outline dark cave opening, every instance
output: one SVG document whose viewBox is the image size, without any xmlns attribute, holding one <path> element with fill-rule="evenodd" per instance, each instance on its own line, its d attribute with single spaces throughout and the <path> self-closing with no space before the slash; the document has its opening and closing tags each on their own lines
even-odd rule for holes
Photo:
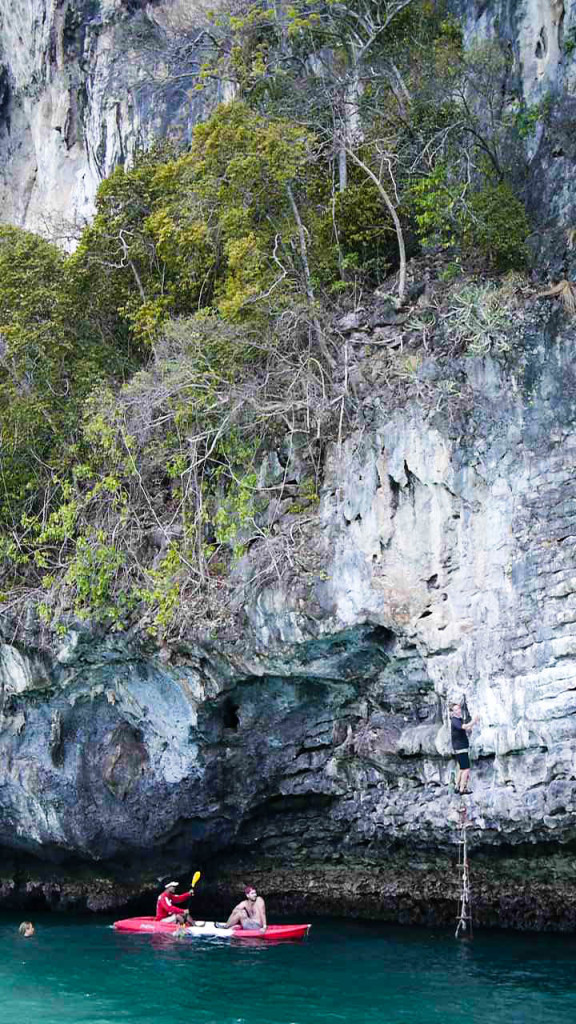
<svg viewBox="0 0 576 1024">
<path fill-rule="evenodd" d="M 237 731 L 240 723 L 239 714 L 239 706 L 233 702 L 231 698 L 227 697 L 221 706 L 221 715 L 223 727 L 233 731 Z"/>
</svg>

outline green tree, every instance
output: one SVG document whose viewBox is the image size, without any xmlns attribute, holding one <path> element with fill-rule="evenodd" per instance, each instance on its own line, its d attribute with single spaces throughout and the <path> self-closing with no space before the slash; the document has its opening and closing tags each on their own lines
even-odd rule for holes
<svg viewBox="0 0 576 1024">
<path fill-rule="evenodd" d="M 54 309 L 57 304 L 64 263 L 63 255 L 53 246 L 32 234 L 3 226 L 0 230 L 0 360 L 1 484 L 2 490 L 1 521 L 13 525 L 18 518 L 18 509 L 33 494 L 36 483 L 43 472 L 42 463 L 50 457 L 66 415 L 66 403 L 69 387 L 69 362 L 71 351 L 71 340 L 54 320 Z"/>
</svg>

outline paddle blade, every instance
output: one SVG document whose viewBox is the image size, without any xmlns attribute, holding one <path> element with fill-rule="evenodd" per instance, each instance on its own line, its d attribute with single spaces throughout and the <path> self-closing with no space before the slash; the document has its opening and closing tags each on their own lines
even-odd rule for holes
<svg viewBox="0 0 576 1024">
<path fill-rule="evenodd" d="M 192 889 L 194 888 L 201 877 L 201 873 L 200 871 L 196 871 L 193 876 L 191 885 Z"/>
</svg>

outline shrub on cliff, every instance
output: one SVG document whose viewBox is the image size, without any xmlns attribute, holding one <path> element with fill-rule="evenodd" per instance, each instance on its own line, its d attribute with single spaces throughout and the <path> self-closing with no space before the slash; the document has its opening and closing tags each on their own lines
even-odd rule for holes
<svg viewBox="0 0 576 1024">
<path fill-rule="evenodd" d="M 309 212 L 308 187 L 313 175 L 313 139 L 303 127 L 284 119 L 272 123 L 239 102 L 222 105 L 206 123 L 196 127 L 190 151 L 174 159 L 145 160 L 131 171 L 119 167 L 99 189 L 97 214 L 72 260 L 76 276 L 90 291 L 94 314 L 100 318 L 102 307 L 112 309 L 138 342 L 150 343 L 160 336 L 162 324 L 170 317 L 193 313 L 200 308 L 213 308 L 230 321 L 272 317 L 307 292 L 300 240 Z"/>
<path fill-rule="evenodd" d="M 67 324 L 61 306 L 62 284 L 65 273 L 65 257 L 56 247 L 32 234 L 14 228 L 0 227 L 0 394 L 2 493 L 0 521 L 4 526 L 18 527 L 23 511 L 34 504 L 37 490 L 68 431 L 74 428 L 78 394 L 74 392 L 79 382 L 92 386 L 84 377 L 86 352 L 78 352 L 76 336 Z"/>
<path fill-rule="evenodd" d="M 48 621 L 63 607 L 121 630 L 136 616 L 150 632 L 163 634 L 183 630 L 192 615 L 196 622 L 217 621 L 227 609 L 221 593 L 228 575 L 245 553 L 247 544 L 257 542 L 269 551 L 281 545 L 284 558 L 266 557 L 259 575 L 285 573 L 291 564 L 284 549 L 297 542 L 271 536 L 267 511 L 272 491 L 277 502 L 284 498 L 283 472 L 274 488 L 259 478 L 263 454 L 283 439 L 289 427 L 300 436 L 299 463 L 306 462 L 306 438 L 313 444 L 333 413 L 318 360 L 310 360 L 293 332 L 255 337 L 211 314 L 171 323 L 154 349 L 153 360 L 116 394 L 109 387 L 98 390 L 87 404 L 77 451 L 83 452 L 46 515 L 29 521 L 26 549 L 50 598 L 42 602 L 42 613 Z M 308 475 L 301 496 L 305 506 L 310 503 Z M 295 496 L 293 481 L 289 492 L 292 503 Z"/>
<path fill-rule="evenodd" d="M 310 133 L 286 119 L 273 123 L 241 104 L 228 104 L 197 130 L 189 154 L 157 153 L 142 159 L 133 170 L 118 169 L 99 191 L 97 216 L 69 258 L 45 241 L 9 228 L 2 235 L 0 299 L 3 353 L 0 400 L 4 414 L 2 457 L 5 531 L 0 542 L 4 579 L 56 591 L 75 611 L 121 625 L 137 604 L 152 603 L 159 623 L 166 624 L 182 579 L 210 577 L 209 565 L 241 556 L 255 500 L 254 458 L 278 424 L 306 422 L 307 432 L 330 409 L 331 391 L 325 371 L 332 358 L 327 349 L 308 256 L 322 183 Z M 179 536 L 166 542 L 160 559 L 146 551 L 149 529 L 161 530 L 165 503 L 173 504 Z M 147 363 L 153 346 L 152 364 L 117 396 L 117 383 Z M 195 312 L 191 323 L 172 319 Z"/>
<path fill-rule="evenodd" d="M 510 57 L 497 41 L 492 40 L 453 52 L 453 60 L 435 80 L 436 97 L 432 112 L 424 89 L 421 103 L 414 107 L 415 128 L 424 144 L 413 165 L 414 173 L 408 183 L 409 201 L 413 209 L 421 242 L 461 247 L 466 254 L 498 271 L 520 268 L 526 264 L 527 252 L 525 241 L 531 229 L 518 187 L 522 183 L 523 147 L 517 118 L 511 116 L 508 108 L 513 98 L 506 94 Z"/>
<path fill-rule="evenodd" d="M 483 181 L 463 189 L 462 183 L 452 179 L 448 166 L 439 163 L 430 174 L 414 183 L 411 188 L 411 197 L 421 241 L 425 244 L 461 245 L 468 255 L 479 259 L 496 271 L 524 268 L 527 258 L 526 241 L 530 228 L 524 207 L 505 181 L 495 181 L 490 175 Z"/>
<path fill-rule="evenodd" d="M 216 21 L 223 39 L 213 56 L 212 72 L 233 78 L 245 102 L 271 121 L 288 116 L 309 127 L 321 145 L 324 159 L 331 167 L 331 207 L 322 199 L 331 217 L 317 223 L 316 239 L 324 238 L 316 260 L 318 276 L 334 290 L 344 290 L 349 279 L 378 284 L 386 270 L 401 263 L 399 290 L 403 291 L 405 235 L 410 234 L 414 215 L 422 242 L 441 240 L 470 250 L 497 270 L 520 266 L 527 255 L 523 242 L 529 230 L 521 197 L 523 150 L 517 119 L 509 114 L 516 98 L 509 91 L 510 54 L 494 39 L 465 49 L 461 24 L 440 5 L 431 5 L 426 0 L 394 4 L 361 1 L 352 8 L 319 0 L 312 3 L 299 0 L 287 9 L 251 5 L 241 13 L 220 11 Z M 352 206 L 355 191 L 361 211 L 369 192 L 376 219 L 352 232 L 346 210 Z M 390 235 L 385 245 L 376 243 L 381 224 Z M 334 250 L 340 279 L 329 280 Z M 392 221 L 397 238 L 396 253 L 390 241 Z M 511 222 L 509 234 L 503 226 L 503 208 Z M 196 80 L 201 89 L 206 67 Z M 439 188 L 438 173 L 446 177 Z M 369 188 L 362 190 L 362 175 Z"/>
<path fill-rule="evenodd" d="M 2 494 L 0 523 L 11 532 L 0 542 L 0 552 L 9 549 L 16 560 L 26 560 L 27 555 L 16 539 L 21 531 L 29 532 L 28 516 L 49 508 L 51 493 L 60 486 L 54 482 L 54 474 L 65 472 L 70 447 L 75 437 L 82 403 L 99 379 L 122 374 L 132 362 L 114 331 L 106 335 L 84 310 L 76 279 L 65 256 L 52 244 L 30 233 L 3 226 L 0 230 L 0 394 Z"/>
</svg>

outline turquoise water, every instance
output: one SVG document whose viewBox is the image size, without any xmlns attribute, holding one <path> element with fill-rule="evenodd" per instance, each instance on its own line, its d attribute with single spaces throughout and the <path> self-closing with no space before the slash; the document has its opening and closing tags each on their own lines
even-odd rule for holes
<svg viewBox="0 0 576 1024">
<path fill-rule="evenodd" d="M 551 1024 L 573 1024 L 576 1019 L 576 941 L 575 937 L 523 936 L 501 933 L 479 933 L 472 943 L 455 941 L 448 930 L 402 929 L 337 921 L 317 921 L 305 942 L 273 945 L 216 939 L 175 939 L 115 933 L 101 920 L 35 914 L 37 936 L 26 941 L 17 934 L 17 918 L 0 918 L 0 1024 L 200 1024 L 437 1024 Z"/>
</svg>

